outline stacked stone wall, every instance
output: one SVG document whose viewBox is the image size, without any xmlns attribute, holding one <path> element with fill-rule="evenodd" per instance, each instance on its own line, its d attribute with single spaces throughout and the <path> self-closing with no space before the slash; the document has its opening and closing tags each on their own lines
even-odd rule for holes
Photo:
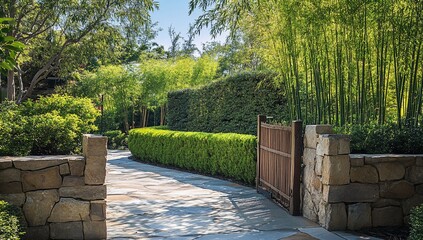
<svg viewBox="0 0 423 240">
<path fill-rule="evenodd" d="M 303 215 L 330 230 L 356 230 L 364 228 L 388 226 L 401 226 L 408 223 L 410 210 L 423 202 L 423 155 L 394 155 L 368 154 L 364 155 L 350 154 L 350 145 L 348 136 L 332 134 L 334 130 L 328 125 L 311 125 L 306 127 L 304 142 L 305 146 L 303 160 L 304 165 L 303 178 Z"/>
<path fill-rule="evenodd" d="M 83 135 L 83 156 L 38 156 L 16 157 L 0 157 L 0 199 L 10 203 L 21 208 L 26 224 L 26 233 L 23 239 L 106 239 L 106 192 L 105 177 L 106 173 L 107 137 L 93 135 Z"/>
</svg>

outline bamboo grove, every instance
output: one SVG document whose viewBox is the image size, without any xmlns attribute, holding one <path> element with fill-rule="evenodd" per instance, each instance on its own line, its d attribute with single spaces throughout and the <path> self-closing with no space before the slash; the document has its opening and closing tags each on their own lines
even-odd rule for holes
<svg viewBox="0 0 423 240">
<path fill-rule="evenodd" d="M 290 97 L 289 106 L 292 119 L 302 119 L 307 123 L 327 123 L 336 125 L 397 122 L 400 126 L 406 124 L 419 125 L 422 121 L 423 62 L 422 53 L 423 29 L 423 1 L 419 0 L 263 0 L 249 1 L 220 1 L 226 4 L 215 4 L 219 8 L 205 14 L 221 16 L 214 23 L 218 23 L 230 13 L 238 13 L 237 22 L 225 22 L 234 30 L 239 29 L 255 42 L 256 52 L 260 55 L 264 65 L 276 71 L 279 76 L 277 82 L 283 86 Z M 196 2 L 196 7 L 202 7 L 203 2 Z"/>
</svg>

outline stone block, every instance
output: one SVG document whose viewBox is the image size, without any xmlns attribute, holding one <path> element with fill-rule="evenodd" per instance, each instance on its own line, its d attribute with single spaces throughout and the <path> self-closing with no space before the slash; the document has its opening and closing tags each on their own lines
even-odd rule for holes
<svg viewBox="0 0 423 240">
<path fill-rule="evenodd" d="M 325 208 L 325 214 L 321 214 L 320 218 L 319 216 L 319 221 L 323 220 L 324 221 L 319 223 L 325 228 L 331 231 L 338 230 L 345 230 L 347 225 L 347 215 L 345 205 L 344 203 L 338 203 L 334 204 L 327 204 Z"/>
<path fill-rule="evenodd" d="M 69 175 L 70 173 L 70 169 L 68 163 L 64 164 L 62 164 L 58 167 L 60 168 L 59 170 L 61 175 Z"/>
<path fill-rule="evenodd" d="M 25 234 L 23 237 L 24 240 L 50 240 L 49 235 L 50 233 L 48 224 L 43 226 L 29 227 L 25 229 Z"/>
<path fill-rule="evenodd" d="M 360 167 L 360 166 L 364 166 L 364 156 L 359 154 L 351 154 L 349 155 L 350 157 L 350 162 L 351 166 Z"/>
<path fill-rule="evenodd" d="M 416 189 L 416 193 L 422 195 L 423 195 L 423 184 L 419 184 L 421 185 L 417 185 L 415 189 Z"/>
<path fill-rule="evenodd" d="M 376 202 L 379 197 L 379 188 L 378 184 L 372 184 L 350 183 L 352 184 L 337 186 L 333 186 L 323 185 L 323 199 L 327 202 L 332 203 L 341 202 L 345 202 L 349 203 L 354 202 Z"/>
<path fill-rule="evenodd" d="M 379 173 L 379 177 L 380 181 L 384 181 L 397 180 L 404 178 L 405 172 L 405 168 L 402 164 L 398 163 L 388 162 L 384 162 L 386 163 L 379 163 L 374 165 L 377 169 Z"/>
<path fill-rule="evenodd" d="M 64 156 L 28 156 L 26 157 L 20 157 L 13 160 L 13 163 L 15 167 L 21 170 L 29 170 L 31 171 L 43 169 L 59 165 L 67 162 L 69 160 Z"/>
<path fill-rule="evenodd" d="M 416 157 L 416 166 L 423 166 L 423 156 L 420 155 Z M 0 165 L 1 167 L 1 163 Z"/>
<path fill-rule="evenodd" d="M 348 184 L 350 181 L 350 163 L 348 155 L 338 155 L 334 156 L 323 156 L 322 173 L 322 180 L 323 184 L 338 185 Z"/>
<path fill-rule="evenodd" d="M 380 196 L 384 198 L 401 199 L 405 199 L 410 197 L 414 195 L 415 192 L 414 185 L 404 180 L 399 181 L 391 182 L 386 182 L 380 183 Z"/>
<path fill-rule="evenodd" d="M 374 164 L 388 162 L 395 162 L 400 163 L 406 166 L 414 165 L 415 161 L 415 157 L 413 156 L 402 155 L 390 154 L 365 154 L 365 164 Z"/>
<path fill-rule="evenodd" d="M 69 222 L 85 220 L 89 220 L 90 207 L 90 203 L 87 201 L 82 201 L 71 198 L 61 198 L 59 202 L 55 205 L 47 222 Z"/>
<path fill-rule="evenodd" d="M 0 170 L 0 183 L 13 182 L 19 182 L 21 178 L 21 171 L 17 169 L 13 168 L 7 168 L 9 169 Z"/>
<path fill-rule="evenodd" d="M 350 154 L 350 140 L 349 136 L 345 135 L 339 139 L 338 154 L 341 155 L 346 154 Z"/>
<path fill-rule="evenodd" d="M 317 155 L 340 155 L 349 154 L 350 152 L 350 141 L 348 136 L 346 135 L 334 134 L 321 134 L 323 135 L 319 135 L 319 139 L 318 139 L 316 151 Z"/>
<path fill-rule="evenodd" d="M 44 189 L 51 189 L 58 188 L 62 185 L 62 180 L 61 176 L 59 172 L 59 166 L 54 166 L 56 167 L 51 167 L 46 169 L 34 171 L 23 171 L 21 175 L 23 188 L 23 191 L 27 192 L 28 191 Z"/>
<path fill-rule="evenodd" d="M 358 230 L 364 228 L 368 228 L 372 226 L 372 222 L 371 217 L 372 212 L 371 207 L 369 203 L 358 203 L 356 204 L 352 204 L 348 206 L 348 223 L 347 228 L 350 230 Z"/>
<path fill-rule="evenodd" d="M 309 148 L 316 149 L 317 145 L 317 139 L 319 134 L 329 134 L 333 133 L 333 130 L 331 125 L 307 125 L 305 129 L 304 142 L 304 146 L 305 148 Z"/>
<path fill-rule="evenodd" d="M 13 166 L 12 161 L 10 157 L 0 157 L 0 169 L 12 168 L 11 167 Z"/>
<path fill-rule="evenodd" d="M 365 165 L 361 167 L 351 167 L 350 172 L 350 174 L 351 182 L 368 183 L 378 183 L 379 179 L 377 169 L 370 165 Z"/>
<path fill-rule="evenodd" d="M 22 193 L 22 186 L 21 182 L 10 182 L 6 183 L 0 183 L 0 193 L 3 194 L 9 194 Z"/>
<path fill-rule="evenodd" d="M 412 209 L 417 206 L 423 203 L 423 195 L 415 194 L 413 197 L 403 200 L 402 203 L 403 214 L 405 215 L 409 215 L 411 210 Z"/>
<path fill-rule="evenodd" d="M 106 185 L 100 185 L 96 186 L 83 186 L 67 187 L 63 187 L 59 189 L 60 198 L 61 197 L 69 197 L 81 199 L 86 200 L 101 200 L 106 199 L 107 194 Z"/>
<path fill-rule="evenodd" d="M 318 222 L 318 209 L 315 205 L 313 201 L 313 199 L 309 191 L 305 190 L 304 193 L 303 201 L 303 205 L 302 212 L 304 217 L 314 222 Z"/>
<path fill-rule="evenodd" d="M 84 134 L 83 139 L 83 154 L 85 157 L 92 156 L 106 156 L 107 154 L 107 137 L 106 137 L 99 135 L 88 134 Z"/>
<path fill-rule="evenodd" d="M 403 212 L 401 208 L 393 206 L 389 206 L 389 207 L 378 208 L 374 208 L 372 211 L 372 223 L 373 227 L 378 227 L 397 226 L 401 226 L 403 223 Z"/>
<path fill-rule="evenodd" d="M 48 218 L 52 210 L 55 203 L 59 201 L 59 196 L 57 190 L 44 190 L 40 191 L 26 192 L 26 201 L 23 207 L 23 211 L 29 226 L 40 226 L 45 225 Z"/>
<path fill-rule="evenodd" d="M 423 167 L 415 166 L 411 166 L 413 167 L 408 168 L 407 175 L 406 179 L 411 182 L 416 184 L 420 184 L 423 183 Z"/>
<path fill-rule="evenodd" d="M 91 239 L 95 240 L 100 239 L 106 239 L 107 237 L 107 231 L 106 222 L 104 221 L 84 221 L 83 223 L 83 227 L 84 235 L 85 239 Z"/>
<path fill-rule="evenodd" d="M 304 148 L 303 159 L 303 163 L 307 166 L 311 166 L 311 168 L 314 168 L 316 155 L 316 150 L 311 148 Z"/>
<path fill-rule="evenodd" d="M 316 156 L 315 171 L 316 175 L 321 176 L 322 174 L 323 157 L 323 156 L 318 155 Z"/>
<path fill-rule="evenodd" d="M 372 207 L 375 208 L 380 208 L 390 206 L 401 206 L 401 202 L 393 199 L 389 199 L 381 198 L 376 202 L 372 203 Z"/>
<path fill-rule="evenodd" d="M 85 160 L 78 159 L 76 160 L 69 160 L 69 162 L 70 172 L 72 176 L 83 176 L 84 174 L 85 164 Z"/>
<path fill-rule="evenodd" d="M 16 193 L 12 194 L 0 194 L 0 200 L 3 200 L 13 205 L 21 207 L 25 202 L 25 200 L 26 198 L 24 193 Z"/>
<path fill-rule="evenodd" d="M 62 187 L 67 187 L 80 186 L 84 186 L 85 184 L 85 182 L 84 177 L 74 176 L 65 176 L 63 179 Z"/>
<path fill-rule="evenodd" d="M 54 223 L 50 223 L 50 238 L 53 239 L 84 239 L 82 222 L 78 221 L 78 222 Z"/>
<path fill-rule="evenodd" d="M 96 201 L 91 201 L 90 210 L 90 217 L 92 221 L 101 221 L 106 219 L 106 201 L 102 200 L 98 200 Z"/>
<path fill-rule="evenodd" d="M 104 184 L 105 180 L 106 172 L 106 156 L 90 156 L 86 157 L 86 164 L 84 174 L 85 179 L 85 183 L 89 185 L 95 185 Z"/>
</svg>

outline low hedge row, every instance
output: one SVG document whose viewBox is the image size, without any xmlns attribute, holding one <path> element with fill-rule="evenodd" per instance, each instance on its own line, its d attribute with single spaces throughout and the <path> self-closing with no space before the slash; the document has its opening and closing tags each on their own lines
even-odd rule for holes
<svg viewBox="0 0 423 240">
<path fill-rule="evenodd" d="M 409 240 L 419 240 L 423 239 L 423 204 L 421 204 L 413 209 L 410 216 L 410 225 L 411 225 L 410 229 L 410 233 Z"/>
<path fill-rule="evenodd" d="M 254 183 L 256 164 L 256 137 L 251 135 L 238 134 L 232 133 L 219 133 L 215 134 L 200 132 L 188 132 L 174 131 L 155 128 L 143 128 L 139 129 L 134 129 L 129 132 L 128 145 L 131 152 L 136 158 L 157 163 L 179 167 L 184 169 L 193 170 L 203 173 L 215 175 L 219 175 L 250 184 Z"/>
<path fill-rule="evenodd" d="M 23 229 L 22 229 L 20 224 L 20 220 L 22 220 L 22 216 L 18 208 L 4 201 L 0 200 L 0 239 L 17 240 L 19 240 L 22 235 L 24 234 Z"/>
</svg>

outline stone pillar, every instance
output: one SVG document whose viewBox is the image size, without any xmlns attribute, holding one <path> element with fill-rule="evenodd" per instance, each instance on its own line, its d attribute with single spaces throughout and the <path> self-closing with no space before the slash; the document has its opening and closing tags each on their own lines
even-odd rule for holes
<svg viewBox="0 0 423 240">
<path fill-rule="evenodd" d="M 104 184 L 105 180 L 106 170 L 107 144 L 107 137 L 99 135 L 88 134 L 84 134 L 83 139 L 83 154 L 86 160 L 86 164 L 84 173 L 85 179 L 85 184 L 90 185 L 100 185 Z"/>
</svg>

